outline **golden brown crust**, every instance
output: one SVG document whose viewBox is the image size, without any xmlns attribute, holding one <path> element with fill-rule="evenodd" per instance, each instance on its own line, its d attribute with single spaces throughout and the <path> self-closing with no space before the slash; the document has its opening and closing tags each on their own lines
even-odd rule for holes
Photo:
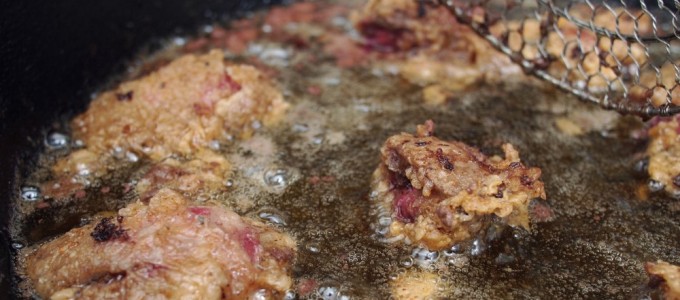
<svg viewBox="0 0 680 300">
<path fill-rule="evenodd" d="M 660 277 L 663 281 L 664 296 L 666 300 L 680 300 L 680 267 L 679 267 L 660 260 L 655 263 L 649 262 L 645 264 L 645 269 L 647 273 L 651 276 L 656 276 Z"/>
<path fill-rule="evenodd" d="M 537 168 L 528 168 L 520 163 L 518 152 L 509 144 L 502 145 L 505 155 L 504 159 L 497 156 L 487 157 L 476 149 L 459 142 L 446 142 L 432 136 L 434 123 L 429 121 L 419 127 L 417 136 L 404 133 L 388 138 L 381 150 L 381 163 L 373 176 L 373 189 L 377 194 L 378 201 L 392 213 L 393 221 L 388 235 L 395 236 L 402 235 L 412 242 L 422 244 L 431 249 L 442 249 L 469 238 L 482 229 L 493 215 L 502 219 L 509 225 L 529 228 L 528 205 L 533 198 L 545 198 L 543 184 L 540 180 L 541 171 Z"/>
<path fill-rule="evenodd" d="M 282 293 L 292 285 L 289 275 L 289 266 L 295 254 L 295 243 L 289 236 L 258 222 L 240 217 L 233 212 L 214 205 L 192 205 L 177 193 L 163 188 L 147 204 L 135 203 L 120 210 L 117 219 L 103 219 L 97 223 L 74 229 L 62 236 L 40 246 L 26 257 L 26 271 L 36 290 L 42 297 L 69 298 L 96 298 L 104 296 L 128 298 L 138 298 L 156 296 L 163 298 L 175 298 L 190 296 L 201 299 L 218 299 L 249 295 L 260 289 L 266 289 L 270 293 Z"/>
<path fill-rule="evenodd" d="M 196 155 L 194 159 L 187 161 L 182 161 L 170 158 L 152 166 L 137 183 L 136 187 L 136 191 L 142 201 L 147 201 L 159 190 L 163 188 L 169 188 L 182 193 L 193 196 L 207 193 L 212 193 L 222 190 L 225 186 L 225 178 L 229 171 L 231 164 L 221 155 L 211 152 L 204 151 Z"/>
<path fill-rule="evenodd" d="M 419 1 L 401 0 L 370 0 L 364 7 L 353 13 L 351 17 L 358 31 L 363 35 L 365 48 L 383 54 L 382 58 L 398 68 L 399 74 L 410 82 L 424 87 L 423 95 L 426 102 L 432 104 L 441 104 L 455 92 L 465 89 L 482 80 L 494 80 L 508 73 L 521 75 L 521 69 L 515 66 L 505 57 L 496 51 L 492 47 L 469 28 L 458 23 L 455 18 L 446 8 Z"/>
<path fill-rule="evenodd" d="M 414 271 L 412 270 L 401 274 L 391 282 L 391 295 L 394 300 L 416 300 L 435 299 L 435 297 L 439 283 L 441 279 L 436 273 L 425 271 Z"/>
<path fill-rule="evenodd" d="M 281 94 L 263 74 L 253 67 L 246 65 L 236 65 L 225 63 L 223 53 L 217 49 L 205 55 L 184 55 L 159 70 L 139 79 L 123 83 L 118 88 L 103 93 L 93 100 L 88 110 L 72 120 L 73 138 L 84 142 L 85 148 L 75 151 L 65 158 L 57 162 L 53 169 L 57 175 L 88 175 L 99 176 L 104 174 L 110 158 L 116 155 L 148 158 L 153 162 L 159 162 L 177 154 L 196 165 L 202 163 L 207 165 L 199 168 L 209 168 L 215 155 L 209 147 L 211 142 L 224 139 L 229 136 L 248 137 L 258 125 L 270 125 L 279 119 L 288 106 Z M 223 160 L 220 164 L 221 173 L 215 174 L 217 181 L 223 181 L 230 164 Z M 200 161 L 207 157 L 208 161 Z"/>
<path fill-rule="evenodd" d="M 649 164 L 648 171 L 651 179 L 663 184 L 666 191 L 673 195 L 680 195 L 680 135 L 678 132 L 680 129 L 677 118 L 673 118 L 660 121 L 649 129 L 649 135 L 650 139 L 646 153 L 649 158 Z"/>
</svg>

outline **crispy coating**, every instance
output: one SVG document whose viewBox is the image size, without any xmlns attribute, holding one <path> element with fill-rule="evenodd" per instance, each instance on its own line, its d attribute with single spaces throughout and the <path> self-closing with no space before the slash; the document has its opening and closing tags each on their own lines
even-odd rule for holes
<svg viewBox="0 0 680 300">
<path fill-rule="evenodd" d="M 649 163 L 648 170 L 650 178 L 663 184 L 666 191 L 672 195 L 680 196 L 680 136 L 679 132 L 680 128 L 677 118 L 669 119 L 657 119 L 659 122 L 651 127 L 648 132 L 650 138 L 646 153 L 649 158 Z"/>
<path fill-rule="evenodd" d="M 409 0 L 370 0 L 360 10 L 355 12 L 352 17 L 356 27 L 367 39 L 367 45 L 373 49 L 381 52 L 406 51 L 418 48 L 429 48 L 435 50 L 441 50 L 445 48 L 454 47 L 465 50 L 468 46 L 459 39 L 466 33 L 452 29 L 457 24 L 455 19 L 444 7 L 434 7 Z"/>
<path fill-rule="evenodd" d="M 440 279 L 438 275 L 434 273 L 426 271 L 409 271 L 399 275 L 396 279 L 391 282 L 391 286 L 392 298 L 398 300 L 416 300 L 435 299 L 435 295 L 437 294 L 437 289 Z"/>
<path fill-rule="evenodd" d="M 184 55 L 159 70 L 139 79 L 123 83 L 114 90 L 104 92 L 91 102 L 89 109 L 72 121 L 73 139 L 83 141 L 86 147 L 76 151 L 55 165 L 54 170 L 57 174 L 101 175 L 106 172 L 106 159 L 118 154 L 148 157 L 152 161 L 160 161 L 174 155 L 200 159 L 202 152 L 209 152 L 209 142 L 231 136 L 246 137 L 252 134 L 254 124 L 268 125 L 278 120 L 288 106 L 280 93 L 268 79 L 254 67 L 225 63 L 223 53 L 217 49 L 205 55 Z"/>
<path fill-rule="evenodd" d="M 506 74 L 521 74 L 521 69 L 515 66 L 505 57 L 496 51 L 470 29 L 458 23 L 453 15 L 445 7 L 432 5 L 421 1 L 399 0 L 371 0 L 351 16 L 357 30 L 363 35 L 365 47 L 374 52 L 382 53 L 391 66 L 397 66 L 400 75 L 410 82 L 424 87 L 423 94 L 425 101 L 432 104 L 441 104 L 455 92 L 462 90 L 482 80 L 494 80 Z"/>
<path fill-rule="evenodd" d="M 211 152 L 205 151 L 198 154 L 194 159 L 187 161 L 182 161 L 170 158 L 152 166 L 137 183 L 136 187 L 136 191 L 142 201 L 147 201 L 159 190 L 163 188 L 170 188 L 188 195 L 198 195 L 204 192 L 211 192 L 218 191 L 224 188 L 225 184 L 225 176 L 229 171 L 230 163 L 222 156 Z"/>
<path fill-rule="evenodd" d="M 217 206 L 191 204 L 180 195 L 170 189 L 162 189 L 146 204 L 137 202 L 120 210 L 117 218 L 103 219 L 97 223 L 74 229 L 62 236 L 40 246 L 26 256 L 26 272 L 40 296 L 56 299 L 89 298 L 120 298 L 131 299 L 154 298 L 230 299 L 234 297 L 247 298 L 257 292 L 267 295 L 281 294 L 292 285 L 292 281 L 289 275 L 289 266 L 295 256 L 295 243 L 289 236 L 258 222 L 238 216 L 233 212 Z"/>
<path fill-rule="evenodd" d="M 655 263 L 651 263 L 649 262 L 645 264 L 645 269 L 647 273 L 651 276 L 656 276 L 660 277 L 663 281 L 663 286 L 665 299 L 670 300 L 680 300 L 680 267 L 679 267 L 660 260 Z"/>
<path fill-rule="evenodd" d="M 506 157 L 487 157 L 478 150 L 460 142 L 446 142 L 433 136 L 434 124 L 430 120 L 419 126 L 416 135 L 404 133 L 388 138 L 381 150 L 381 163 L 373 175 L 372 187 L 378 202 L 391 213 L 393 219 L 388 235 L 393 237 L 402 236 L 412 243 L 421 244 L 431 249 L 444 249 L 471 237 L 484 228 L 493 215 L 510 225 L 529 228 L 528 205 L 533 198 L 545 198 L 544 186 L 540 180 L 541 170 L 537 168 L 528 168 L 521 164 L 518 152 L 509 144 L 502 145 Z"/>
</svg>

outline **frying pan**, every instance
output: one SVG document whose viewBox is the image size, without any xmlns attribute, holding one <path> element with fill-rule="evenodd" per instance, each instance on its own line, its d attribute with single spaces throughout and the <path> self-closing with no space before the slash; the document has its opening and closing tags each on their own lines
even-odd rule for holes
<svg viewBox="0 0 680 300">
<path fill-rule="evenodd" d="M 633 181 L 630 167 L 640 144 L 631 138 L 614 140 L 619 131 L 590 134 L 580 140 L 555 134 L 552 123 L 555 116 L 560 114 L 558 105 L 554 112 L 547 102 L 568 103 L 561 93 L 522 86 L 489 85 L 448 104 L 447 109 L 427 109 L 420 106 L 420 91 L 397 91 L 411 111 L 399 118 L 390 118 L 390 114 L 375 113 L 378 123 L 352 141 L 351 148 L 364 147 L 368 151 L 357 151 L 340 166 L 348 170 L 375 159 L 381 141 L 396 132 L 409 131 L 426 115 L 437 121 L 443 138 L 467 141 L 473 145 L 496 149 L 494 138 L 501 137 L 522 149 L 522 159 L 543 170 L 551 204 L 567 213 L 537 228 L 536 237 L 527 239 L 527 259 L 521 260 L 518 276 L 497 271 L 493 258 L 498 250 L 488 250 L 484 256 L 471 260 L 482 288 L 499 285 L 498 293 L 526 282 L 546 291 L 538 295 L 572 295 L 576 298 L 616 298 L 610 295 L 632 294 L 646 277 L 638 267 L 642 262 L 658 259 L 677 261 L 677 242 L 652 239 L 659 237 L 677 236 L 677 218 L 664 208 L 670 202 L 655 194 L 647 204 L 632 201 Z M 0 253 L 0 299 L 17 297 L 10 262 L 12 250 L 8 229 L 14 208 L 10 206 L 28 173 L 33 170 L 48 128 L 84 110 L 90 98 L 90 92 L 98 90 L 115 74 L 122 74 L 126 63 L 145 48 L 149 53 L 160 47 L 163 38 L 194 33 L 199 26 L 239 16 L 248 11 L 276 3 L 269 1 L 248 1 L 208 0 L 190 4 L 172 0 L 96 2 L 80 0 L 68 0 L 57 3 L 41 3 L 34 1 L 0 4 L 0 138 L 0 196 Z M 377 96 L 392 99 L 396 80 L 363 75 L 343 81 L 336 89 L 353 93 L 336 93 L 347 101 L 375 96 L 377 87 L 389 92 Z M 352 201 L 339 201 L 340 210 L 314 210 L 307 216 L 310 223 L 323 219 L 331 225 L 346 216 L 358 214 Z M 356 200 L 366 195 L 371 168 L 364 168 L 337 180 L 363 178 L 343 187 L 343 195 Z M 337 192 L 334 188 L 308 190 L 307 181 L 301 180 L 287 190 L 290 205 L 300 194 L 319 199 L 327 192 Z M 310 262 L 300 269 L 313 278 L 328 274 L 333 262 L 328 263 L 301 252 Z M 652 241 L 663 244 L 649 251 L 633 243 L 646 237 L 646 243 Z M 359 249 L 371 255 L 383 250 L 385 246 L 372 244 Z M 333 248 L 338 249 L 372 238 L 367 234 Z M 618 260 L 620 252 L 612 247 L 633 247 L 623 261 Z M 619 292 L 601 288 L 600 277 L 603 283 L 616 283 Z M 601 289 L 588 293 L 580 290 L 580 282 Z M 366 274 L 358 272 L 350 279 L 365 281 Z M 637 126 L 639 122 L 626 119 L 623 125 Z M 462 269 L 452 273 L 459 278 L 467 276 Z M 559 281 L 553 274 L 558 271 L 566 278 Z M 359 80 L 372 83 L 354 87 Z M 395 262 L 400 250 L 391 252 Z M 318 155 L 335 154 L 331 149 Z M 289 70 L 291 76 L 306 77 Z M 372 277 L 382 269 L 373 268 Z M 58 211 L 50 210 L 49 214 L 58 215 Z M 358 228 L 364 233 L 371 228 Z M 616 241 L 627 237 L 625 243 Z M 300 222 L 298 229 L 306 225 Z"/>
<path fill-rule="evenodd" d="M 11 248 L 8 228 L 13 208 L 11 204 L 21 185 L 16 179 L 29 170 L 41 148 L 45 129 L 61 116 L 85 110 L 89 93 L 108 79 L 110 74 L 120 73 L 125 65 L 142 47 L 153 48 L 160 39 L 194 32 L 199 26 L 240 16 L 251 10 L 282 2 L 277 0 L 215 0 L 193 1 L 164 0 L 142 1 L 128 0 L 108 1 L 69 0 L 65 1 L 0 1 L 0 96 L 0 299 L 16 298 L 10 262 Z"/>
</svg>

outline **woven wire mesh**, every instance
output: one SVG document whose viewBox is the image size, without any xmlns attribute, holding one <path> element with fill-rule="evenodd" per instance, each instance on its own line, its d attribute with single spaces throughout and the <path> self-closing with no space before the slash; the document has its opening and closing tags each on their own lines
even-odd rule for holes
<svg viewBox="0 0 680 300">
<path fill-rule="evenodd" d="M 468 25 L 530 73 L 576 95 L 583 100 L 596 103 L 605 108 L 644 116 L 669 115 L 680 112 L 680 22 L 678 14 L 680 0 L 663 1 L 597 0 L 577 1 L 561 0 L 441 0 L 451 10 L 460 22 Z"/>
</svg>

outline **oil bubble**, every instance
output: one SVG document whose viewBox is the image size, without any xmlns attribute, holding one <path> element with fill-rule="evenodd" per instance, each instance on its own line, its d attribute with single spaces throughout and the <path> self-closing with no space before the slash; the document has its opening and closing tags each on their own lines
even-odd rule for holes
<svg viewBox="0 0 680 300">
<path fill-rule="evenodd" d="M 207 201 L 211 198 L 208 195 L 204 194 L 200 194 L 195 197 L 195 198 L 197 202 L 202 203 Z"/>
<path fill-rule="evenodd" d="M 316 145 L 319 145 L 323 143 L 324 141 L 324 134 L 316 134 L 312 139 L 312 143 Z"/>
<path fill-rule="evenodd" d="M 405 257 L 400 261 L 400 265 L 406 267 L 411 267 L 414 263 L 414 261 L 412 257 L 407 257 L 409 256 Z"/>
<path fill-rule="evenodd" d="M 452 257 L 448 259 L 447 263 L 451 266 L 455 267 L 456 268 L 462 268 L 466 267 L 469 263 L 469 258 L 466 256 L 455 256 L 457 257 Z"/>
<path fill-rule="evenodd" d="M 82 216 L 79 220 L 79 226 L 84 226 L 90 223 L 91 223 L 92 219 L 90 216 Z"/>
<path fill-rule="evenodd" d="M 462 245 L 458 244 L 454 245 L 450 248 L 443 251 L 442 250 L 443 255 L 448 256 L 453 256 L 457 254 L 461 254 L 463 252 L 463 248 Z"/>
<path fill-rule="evenodd" d="M 73 146 L 77 148 L 81 148 L 85 146 L 85 144 L 82 140 L 78 139 L 73 142 Z"/>
<path fill-rule="evenodd" d="M 334 86 L 338 85 L 342 82 L 341 81 L 339 78 L 335 77 L 325 77 L 323 81 L 325 85 Z"/>
<path fill-rule="evenodd" d="M 486 249 L 486 245 L 483 240 L 479 239 L 475 239 L 472 243 L 472 246 L 470 250 L 470 254 L 474 256 L 477 256 L 482 254 Z"/>
<path fill-rule="evenodd" d="M 648 170 L 649 164 L 649 158 L 647 157 L 642 159 L 641 159 L 636 162 L 635 163 L 633 168 L 635 172 L 642 174 L 646 174 Z"/>
<path fill-rule="evenodd" d="M 320 253 L 320 248 L 318 244 L 314 243 L 310 243 L 306 245 L 305 244 L 305 249 L 310 252 L 315 254 Z"/>
<path fill-rule="evenodd" d="M 124 158 L 125 154 L 125 152 L 123 148 L 119 146 L 115 146 L 112 150 L 114 158 L 120 159 Z"/>
<path fill-rule="evenodd" d="M 273 208 L 264 208 L 260 210 L 259 210 L 257 214 L 258 217 L 263 220 L 278 226 L 285 226 L 287 225 L 286 218 L 283 213 Z"/>
<path fill-rule="evenodd" d="M 297 298 L 296 295 L 296 293 L 292 290 L 287 290 L 284 295 L 283 298 L 283 300 L 293 300 Z"/>
<path fill-rule="evenodd" d="M 495 260 L 496 264 L 501 265 L 507 265 L 512 263 L 515 261 L 515 257 L 511 255 L 503 253 L 500 253 L 496 258 Z"/>
<path fill-rule="evenodd" d="M 135 162 L 139 161 L 139 158 L 135 153 L 131 152 L 127 152 L 126 155 L 127 160 L 134 163 Z"/>
<path fill-rule="evenodd" d="M 32 186 L 23 186 L 21 189 L 21 198 L 26 201 L 36 201 L 40 199 L 41 197 L 40 191 L 38 187 Z"/>
<path fill-rule="evenodd" d="M 87 165 L 83 164 L 78 164 L 76 165 L 77 173 L 78 175 L 82 176 L 86 176 L 90 175 L 90 171 Z"/>
<path fill-rule="evenodd" d="M 224 186 L 231 187 L 235 184 L 234 183 L 233 180 L 229 179 L 227 180 L 226 180 L 224 184 L 226 185 Z"/>
<path fill-rule="evenodd" d="M 182 46 L 186 44 L 186 39 L 185 39 L 181 37 L 175 37 L 172 42 L 176 46 Z"/>
<path fill-rule="evenodd" d="M 288 185 L 289 181 L 289 172 L 284 169 L 269 169 L 264 174 L 264 180 L 265 184 L 271 187 L 280 189 L 284 188 Z"/>
<path fill-rule="evenodd" d="M 255 300 L 266 300 L 267 298 L 267 292 L 265 289 L 262 289 L 258 290 L 254 293 L 252 295 L 250 299 Z"/>
<path fill-rule="evenodd" d="M 309 126 L 306 124 L 301 124 L 295 123 L 297 124 L 292 125 L 292 128 L 293 132 L 302 133 L 302 132 L 306 132 L 309 130 Z"/>
<path fill-rule="evenodd" d="M 419 247 L 412 250 L 411 256 L 416 264 L 422 267 L 427 267 L 431 265 L 436 262 L 439 258 L 439 252 L 426 249 L 426 248 Z"/>
<path fill-rule="evenodd" d="M 47 146 L 52 149 L 60 149 L 64 148 L 68 145 L 69 141 L 69 139 L 67 135 L 57 132 L 50 132 L 46 137 L 45 142 L 46 146 Z"/>
<path fill-rule="evenodd" d="M 389 227 L 384 227 L 380 226 L 378 227 L 377 227 L 375 231 L 378 235 L 382 236 L 386 236 L 389 232 Z"/>
<path fill-rule="evenodd" d="M 336 300 L 340 299 L 340 297 L 338 289 L 334 287 L 328 286 L 323 287 L 319 288 L 318 293 L 318 297 L 319 295 L 320 299 L 327 300 Z"/>
<path fill-rule="evenodd" d="M 658 181 L 651 179 L 650 179 L 648 183 L 649 190 L 652 192 L 657 192 L 663 190 L 665 186 L 664 184 Z"/>
<path fill-rule="evenodd" d="M 379 218 L 378 222 L 380 226 L 390 226 L 392 222 L 392 218 L 388 216 L 383 216 Z"/>
<path fill-rule="evenodd" d="M 266 60 L 270 59 L 274 59 L 285 60 L 289 58 L 290 54 L 286 49 L 280 48 L 267 48 L 262 52 L 261 57 Z"/>
<path fill-rule="evenodd" d="M 17 242 L 13 242 L 11 245 L 13 249 L 18 250 L 22 249 L 26 246 L 24 244 Z"/>
</svg>

